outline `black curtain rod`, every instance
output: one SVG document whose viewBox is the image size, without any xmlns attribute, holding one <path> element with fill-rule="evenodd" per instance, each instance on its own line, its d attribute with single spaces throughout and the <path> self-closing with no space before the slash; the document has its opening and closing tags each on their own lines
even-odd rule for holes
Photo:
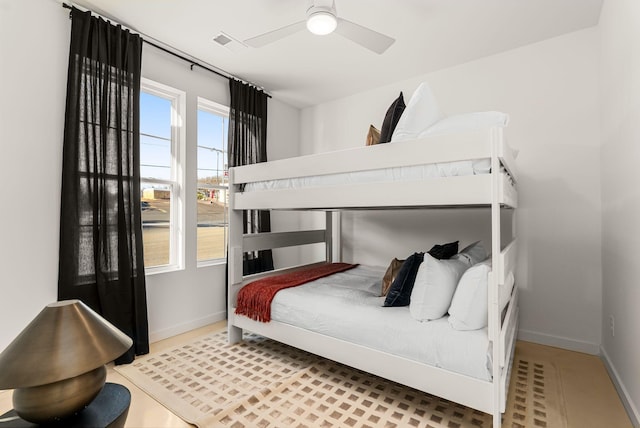
<svg viewBox="0 0 640 428">
<path fill-rule="evenodd" d="M 213 73 L 219 76 L 227 79 L 231 79 L 233 77 L 228 76 L 208 67 L 204 66 L 181 55 L 152 42 L 142 38 L 143 42 L 148 44 L 167 53 L 185 61 L 191 63 L 189 64 L 192 71 L 194 66 L 197 66 Z"/>
<path fill-rule="evenodd" d="M 147 40 L 141 35 L 143 42 L 152 46 L 164 52 L 174 56 L 186 62 L 190 63 L 190 69 L 193 70 L 193 67 L 196 66 L 213 73 L 221 77 L 225 78 L 229 80 L 234 79 L 245 81 L 243 80 L 231 75 L 227 75 L 208 67 L 201 64 L 177 53 L 163 47 L 157 44 Z M 62 8 L 72 9 L 73 6 L 66 3 L 62 3 Z M 272 98 L 272 96 L 265 92 L 268 98 Z M 112 21 L 118 23 L 110 18 L 106 18 Z"/>
</svg>

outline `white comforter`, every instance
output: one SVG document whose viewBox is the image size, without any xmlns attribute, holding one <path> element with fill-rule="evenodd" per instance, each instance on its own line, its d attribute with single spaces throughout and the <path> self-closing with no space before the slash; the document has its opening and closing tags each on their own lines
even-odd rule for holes
<svg viewBox="0 0 640 428">
<path fill-rule="evenodd" d="M 385 297 L 378 297 L 385 268 L 361 265 L 345 272 L 335 274 L 303 285 L 279 291 L 273 300 L 271 316 L 273 320 L 283 322 L 337 338 L 484 380 L 491 380 L 490 352 L 487 330 L 465 331 L 454 330 L 447 321 L 447 316 L 438 320 L 426 322 L 418 322 L 411 317 L 408 307 L 382 307 Z"/>
</svg>

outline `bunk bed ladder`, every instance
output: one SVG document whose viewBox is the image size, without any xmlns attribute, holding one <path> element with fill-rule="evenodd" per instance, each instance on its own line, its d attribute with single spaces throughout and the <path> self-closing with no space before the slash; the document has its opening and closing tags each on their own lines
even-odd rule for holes
<svg viewBox="0 0 640 428">
<path fill-rule="evenodd" d="M 327 211 L 325 217 L 325 229 L 305 230 L 285 232 L 270 232 L 254 234 L 243 234 L 243 209 L 233 209 L 235 205 L 236 191 L 235 185 L 231 184 L 229 191 L 229 240 L 228 263 L 227 307 L 228 312 L 227 317 L 229 321 L 233 319 L 237 293 L 245 283 L 259 278 L 270 273 L 257 274 L 245 277 L 243 273 L 243 253 L 247 252 L 319 243 L 325 243 L 325 263 L 341 260 L 339 231 L 341 226 L 339 212 Z M 232 344 L 242 340 L 242 329 L 236 326 L 232 322 L 228 322 L 228 342 Z M 234 183 L 234 168 L 230 168 L 230 183 Z M 281 273 L 296 268 L 295 266 L 288 269 L 279 269 Z"/>
</svg>

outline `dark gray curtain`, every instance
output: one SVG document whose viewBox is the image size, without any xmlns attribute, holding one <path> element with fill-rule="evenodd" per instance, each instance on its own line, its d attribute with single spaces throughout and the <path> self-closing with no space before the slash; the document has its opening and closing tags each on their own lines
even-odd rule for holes
<svg viewBox="0 0 640 428">
<path fill-rule="evenodd" d="M 149 350 L 148 327 L 141 227 L 139 145 L 139 105 L 142 39 L 138 36 L 73 7 L 64 135 L 60 235 L 60 248 L 58 300 L 79 298 L 134 340 L 132 348 L 116 360 L 117 364 L 132 362 L 135 355 L 146 354 Z"/>
<path fill-rule="evenodd" d="M 229 142 L 229 167 L 240 166 L 267 161 L 266 139 L 267 135 L 267 94 L 249 85 L 234 79 L 230 79 Z M 273 260 L 271 250 L 244 253 L 243 270 L 245 275 L 273 270 Z M 244 212 L 244 233 L 270 232 L 270 212 L 266 211 L 249 210 Z"/>
</svg>

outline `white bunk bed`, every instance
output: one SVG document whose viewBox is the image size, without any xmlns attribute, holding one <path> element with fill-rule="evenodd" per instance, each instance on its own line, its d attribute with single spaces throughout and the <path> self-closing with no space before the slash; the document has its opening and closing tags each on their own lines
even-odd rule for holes
<svg viewBox="0 0 640 428">
<path fill-rule="evenodd" d="M 515 214 L 512 215 L 512 241 L 501 248 L 501 208 L 517 208 L 516 174 L 513 153 L 504 140 L 503 128 L 492 127 L 484 130 L 428 137 L 420 140 L 399 142 L 299 157 L 234 168 L 230 170 L 228 329 L 230 343 L 241 341 L 244 329 L 417 389 L 493 415 L 493 426 L 499 428 L 505 405 L 518 321 L 518 293 L 513 281 L 516 259 Z M 326 262 L 337 261 L 332 252 L 332 244 L 335 233 L 334 218 L 340 210 L 365 209 L 432 208 L 433 207 L 485 207 L 491 211 L 491 239 L 492 269 L 489 275 L 487 332 L 491 357 L 490 380 L 479 379 L 277 321 L 263 323 L 235 313 L 237 293 L 243 286 L 262 277 L 288 271 L 299 267 L 243 277 L 242 266 L 243 252 L 324 242 L 326 246 Z M 353 174 L 391 168 L 409 168 L 421 165 L 479 160 L 483 160 L 491 167 L 488 173 L 430 178 L 418 178 L 410 174 L 400 181 L 358 180 L 328 185 L 315 183 L 315 178 L 335 174 Z M 247 209 L 326 210 L 326 228 L 320 230 L 242 235 L 242 211 Z M 299 184 L 281 188 L 278 184 L 302 177 L 302 183 L 313 182 L 310 186 Z M 500 301 L 510 301 L 504 312 L 500 310 Z M 266 183 L 262 186 L 255 186 L 250 183 Z M 249 191 L 252 186 L 263 189 Z"/>
</svg>

